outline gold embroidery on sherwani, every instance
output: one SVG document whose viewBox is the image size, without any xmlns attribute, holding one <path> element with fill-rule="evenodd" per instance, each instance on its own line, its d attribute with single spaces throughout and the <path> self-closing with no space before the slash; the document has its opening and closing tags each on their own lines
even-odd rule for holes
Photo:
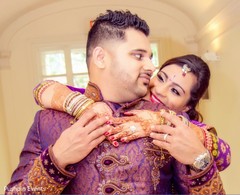
<svg viewBox="0 0 240 195">
<path fill-rule="evenodd" d="M 36 160 L 35 158 L 34 164 L 30 171 L 28 175 L 28 187 L 32 189 L 36 189 L 35 194 L 60 194 L 65 187 L 65 185 L 62 185 L 54 181 L 48 174 L 45 170 L 39 158 L 37 158 Z M 39 190 L 37 190 L 35 186 L 37 186 Z"/>
<path fill-rule="evenodd" d="M 108 180 L 106 179 L 105 175 L 109 173 L 106 172 L 110 172 L 114 169 L 121 166 L 122 167 L 126 166 L 131 164 L 128 157 L 123 155 L 118 155 L 112 152 L 110 148 L 113 146 L 107 141 L 103 141 L 100 145 L 102 145 L 104 150 L 103 150 L 102 154 L 97 156 L 96 165 L 101 173 L 101 177 L 104 178 L 102 182 L 103 183 L 99 183 L 98 191 L 99 193 L 97 194 L 125 194 L 129 192 L 132 192 L 132 189 L 130 185 L 121 181 L 121 182 L 113 180 L 114 179 Z M 110 149 L 110 153 L 109 151 L 108 149 Z"/>
<path fill-rule="evenodd" d="M 170 160 L 172 158 L 168 152 L 166 150 L 162 149 L 155 145 L 150 142 L 149 143 L 149 138 L 144 138 L 145 140 L 145 144 L 144 153 L 147 159 L 152 167 L 151 173 L 152 181 L 154 188 L 155 192 L 158 184 L 159 184 L 160 180 L 160 168 L 164 167 Z"/>
<path fill-rule="evenodd" d="M 103 180 L 103 181 L 100 185 L 99 183 L 98 191 L 99 193 L 97 194 L 111 194 L 109 195 L 116 194 L 125 194 L 129 192 L 132 192 L 132 189 L 128 184 L 121 182 L 121 186 L 119 186 L 118 182 L 111 181 L 107 181 Z"/>
<path fill-rule="evenodd" d="M 116 154 L 112 154 L 106 153 L 103 152 L 102 154 L 97 157 L 97 167 L 99 167 L 100 171 L 108 171 L 118 166 L 125 166 L 125 165 L 129 164 L 129 160 L 127 156 L 122 156 L 118 157 Z"/>
<path fill-rule="evenodd" d="M 225 194 L 225 191 L 224 191 L 222 182 L 220 177 L 218 171 L 216 171 L 213 176 L 212 179 L 205 183 L 204 184 L 204 188 L 201 186 L 194 187 L 190 187 L 190 194 L 194 194 L 199 195 L 204 194 L 202 195 L 207 194 Z"/>
</svg>

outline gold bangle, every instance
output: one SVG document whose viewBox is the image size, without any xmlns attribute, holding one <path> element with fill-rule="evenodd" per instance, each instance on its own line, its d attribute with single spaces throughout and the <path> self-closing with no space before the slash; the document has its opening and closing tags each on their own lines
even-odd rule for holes
<svg viewBox="0 0 240 195">
<path fill-rule="evenodd" d="M 38 86 L 34 89 L 34 96 L 38 104 L 43 108 L 44 108 L 44 104 L 43 106 L 41 98 L 43 92 L 50 86 L 55 83 L 57 83 L 57 81 L 51 80 L 46 80 L 44 81 Z"/>
<path fill-rule="evenodd" d="M 94 100 L 90 99 L 88 99 L 88 100 L 83 106 L 82 105 L 80 109 L 73 120 L 69 123 L 71 124 L 74 124 L 84 112 L 87 108 L 89 106 L 94 103 Z"/>
</svg>

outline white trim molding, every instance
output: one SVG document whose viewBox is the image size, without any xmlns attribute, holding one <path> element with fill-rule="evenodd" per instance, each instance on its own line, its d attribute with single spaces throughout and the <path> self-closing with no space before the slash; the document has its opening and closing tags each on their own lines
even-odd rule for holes
<svg viewBox="0 0 240 195">
<path fill-rule="evenodd" d="M 25 27 L 45 17 L 52 15 L 57 14 L 68 11 L 85 9 L 90 7 L 97 8 L 101 8 L 102 10 L 111 9 L 129 9 L 135 11 L 144 10 L 148 11 L 152 13 L 156 16 L 163 15 L 175 21 L 184 29 L 187 37 L 195 36 L 196 32 L 196 26 L 192 20 L 183 12 L 165 3 L 153 0 L 149 1 L 150 0 L 144 0 L 138 1 L 140 0 L 122 1 L 123 2 L 108 0 L 101 0 L 101 2 L 94 0 L 69 0 L 67 1 L 58 1 L 31 11 L 19 17 L 5 28 L 5 29 L 0 35 L 0 50 L 9 50 L 11 43 L 11 41 L 19 31 Z"/>
</svg>

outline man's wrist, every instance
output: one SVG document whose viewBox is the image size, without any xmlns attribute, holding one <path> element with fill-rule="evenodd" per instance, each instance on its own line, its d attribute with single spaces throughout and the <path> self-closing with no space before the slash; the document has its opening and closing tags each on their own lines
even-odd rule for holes
<svg viewBox="0 0 240 195">
<path fill-rule="evenodd" d="M 57 182 L 63 184 L 61 185 L 65 185 L 70 182 L 71 179 L 76 176 L 76 173 L 73 167 L 72 166 L 68 166 L 67 169 L 63 169 L 57 165 L 55 159 L 54 161 L 52 150 L 52 146 L 49 146 L 40 156 L 40 158 L 42 162 L 42 164 L 45 170 L 49 175 L 49 176 Z"/>
<path fill-rule="evenodd" d="M 68 164 L 61 159 L 59 159 L 59 156 L 62 157 L 60 156 L 62 155 L 57 155 L 57 153 L 55 149 L 54 145 L 52 146 L 50 146 L 49 151 L 51 153 L 51 157 L 53 161 L 54 161 L 57 166 L 58 167 L 64 170 Z"/>
</svg>

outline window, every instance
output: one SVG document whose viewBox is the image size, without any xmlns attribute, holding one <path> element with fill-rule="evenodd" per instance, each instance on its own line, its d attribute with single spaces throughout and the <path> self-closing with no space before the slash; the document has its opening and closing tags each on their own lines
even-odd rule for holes
<svg viewBox="0 0 240 195">
<path fill-rule="evenodd" d="M 158 44 L 156 43 L 151 43 L 151 47 L 153 55 L 152 60 L 152 61 L 155 67 L 159 67 L 159 63 L 158 52 Z"/>
<path fill-rule="evenodd" d="M 42 64 L 41 72 L 43 80 L 55 80 L 61 83 L 76 86 L 74 87 L 85 88 L 89 80 L 87 67 L 86 62 L 86 53 L 85 48 L 66 48 L 62 49 L 41 49 L 41 66 Z M 158 49 L 156 43 L 152 43 L 151 46 L 153 54 L 152 60 L 154 65 L 158 68 Z"/>
<path fill-rule="evenodd" d="M 59 81 L 60 83 L 72 85 L 76 87 L 83 88 L 85 88 L 89 80 L 87 66 L 85 61 L 86 57 L 86 55 L 85 48 L 72 48 L 70 49 L 49 50 L 45 50 L 41 52 L 42 66 L 42 74 L 43 80 L 47 80 L 47 79 Z"/>
</svg>

